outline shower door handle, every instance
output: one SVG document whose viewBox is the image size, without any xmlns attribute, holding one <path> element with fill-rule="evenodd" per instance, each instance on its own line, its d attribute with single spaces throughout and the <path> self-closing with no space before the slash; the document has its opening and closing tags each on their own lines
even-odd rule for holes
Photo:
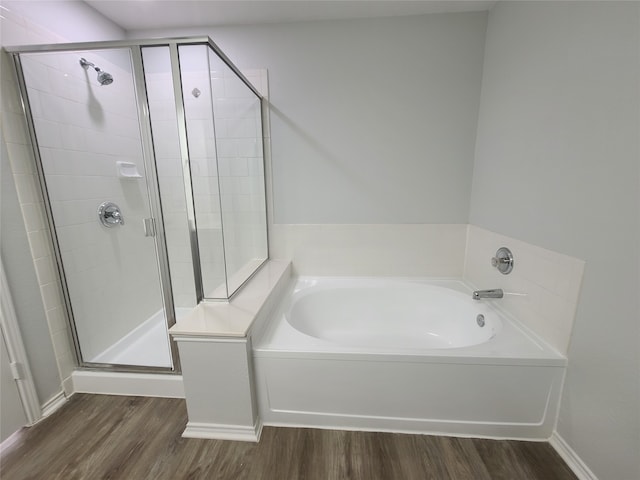
<svg viewBox="0 0 640 480">
<path fill-rule="evenodd" d="M 156 234 L 155 222 L 154 218 L 146 218 L 144 219 L 143 220 L 143 225 L 145 236 L 146 237 L 154 237 Z"/>
</svg>

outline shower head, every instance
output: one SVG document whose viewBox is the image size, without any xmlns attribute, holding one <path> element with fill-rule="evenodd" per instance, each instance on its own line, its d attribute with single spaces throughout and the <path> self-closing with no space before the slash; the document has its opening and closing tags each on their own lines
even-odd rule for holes
<svg viewBox="0 0 640 480">
<path fill-rule="evenodd" d="M 82 67 L 86 69 L 90 67 L 94 69 L 98 73 L 97 78 L 98 82 L 102 85 L 110 85 L 114 80 L 112 75 L 102 70 L 97 66 L 93 63 L 88 61 L 84 58 L 81 58 L 79 62 Z"/>
<path fill-rule="evenodd" d="M 98 82 L 102 85 L 109 85 L 114 82 L 113 77 L 113 76 L 107 72 L 101 71 L 99 71 L 97 77 Z"/>
</svg>

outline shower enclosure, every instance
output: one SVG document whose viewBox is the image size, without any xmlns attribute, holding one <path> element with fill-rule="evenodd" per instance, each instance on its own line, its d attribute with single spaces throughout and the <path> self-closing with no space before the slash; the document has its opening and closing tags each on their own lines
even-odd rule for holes
<svg viewBox="0 0 640 480">
<path fill-rule="evenodd" d="M 41 186 L 77 358 L 79 366 L 132 371 L 178 371 L 177 351 L 166 332 L 182 313 L 207 300 L 226 301 L 268 259 L 263 151 L 263 96 L 209 38 L 129 42 L 109 42 L 8 48 L 15 62 Z M 261 81 L 262 72 L 251 72 Z"/>
</svg>

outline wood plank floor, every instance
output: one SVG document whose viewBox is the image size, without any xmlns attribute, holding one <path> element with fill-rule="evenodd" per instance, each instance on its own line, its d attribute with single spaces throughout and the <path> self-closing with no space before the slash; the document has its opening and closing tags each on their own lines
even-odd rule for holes
<svg viewBox="0 0 640 480">
<path fill-rule="evenodd" d="M 532 480 L 577 479 L 548 443 L 487 440 L 433 436 L 265 427 L 259 444 L 214 440 L 182 439 L 181 434 L 187 421 L 185 400 L 76 394 L 57 412 L 37 425 L 22 431 L 12 445 L 0 454 L 0 475 L 1 480 L 98 479 L 138 480 L 147 479 L 284 480 L 415 479 Z"/>
</svg>

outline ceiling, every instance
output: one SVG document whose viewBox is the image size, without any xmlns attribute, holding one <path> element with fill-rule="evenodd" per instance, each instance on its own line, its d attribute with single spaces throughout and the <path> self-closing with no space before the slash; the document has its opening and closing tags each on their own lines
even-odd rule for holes
<svg viewBox="0 0 640 480">
<path fill-rule="evenodd" d="M 125 30 L 196 27 L 249 24 L 258 24 L 300 21 L 346 19 L 416 15 L 433 13 L 483 11 L 489 10 L 496 2 L 476 0 L 469 1 L 447 0 L 434 1 L 428 0 L 132 0 L 83 0 L 88 4 Z"/>
</svg>

